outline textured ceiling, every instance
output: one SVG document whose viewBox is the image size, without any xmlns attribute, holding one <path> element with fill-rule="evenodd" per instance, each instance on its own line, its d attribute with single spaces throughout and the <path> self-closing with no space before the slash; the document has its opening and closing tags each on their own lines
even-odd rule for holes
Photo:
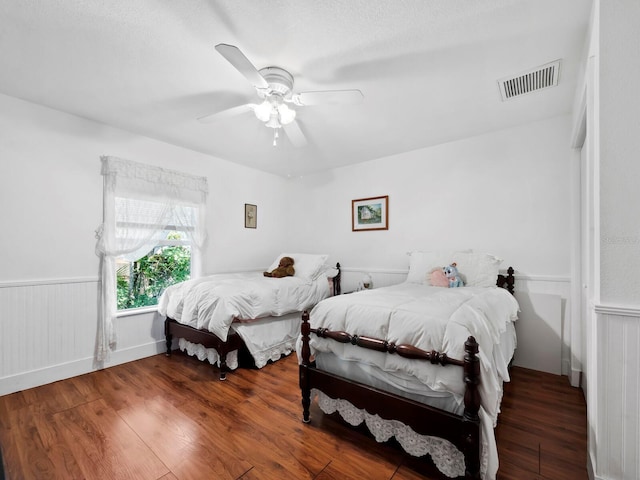
<svg viewBox="0 0 640 480">
<path fill-rule="evenodd" d="M 400 153 L 571 112 L 586 36 L 591 0 L 273 0 L 267 1 L 233 0 L 1 0 L 0 5 L 0 92 L 187 148 L 280 175 L 295 176 Z M 297 107 L 297 120 L 309 144 L 296 149 L 283 134 L 277 147 L 272 146 L 273 133 L 250 112 L 207 125 L 195 119 L 234 106 L 258 101 L 254 87 L 213 48 L 218 43 L 236 44 L 257 68 L 275 65 L 286 69 L 295 76 L 294 92 L 359 88 L 365 96 L 362 104 Z M 559 86 L 502 103 L 496 80 L 561 58 Z"/>
</svg>

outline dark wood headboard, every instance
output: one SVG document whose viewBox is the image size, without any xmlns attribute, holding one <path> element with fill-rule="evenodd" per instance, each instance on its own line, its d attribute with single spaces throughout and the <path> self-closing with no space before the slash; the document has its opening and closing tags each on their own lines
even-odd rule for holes
<svg viewBox="0 0 640 480">
<path fill-rule="evenodd" d="M 505 288 L 512 294 L 514 294 L 514 282 L 515 284 L 514 270 L 511 266 L 507 270 L 507 275 L 498 274 L 498 276 L 496 285 L 501 288 Z"/>
</svg>

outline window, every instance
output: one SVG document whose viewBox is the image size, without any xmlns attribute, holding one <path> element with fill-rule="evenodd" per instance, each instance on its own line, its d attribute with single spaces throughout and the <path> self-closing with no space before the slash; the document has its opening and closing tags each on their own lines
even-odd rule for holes
<svg viewBox="0 0 640 480">
<path fill-rule="evenodd" d="M 176 202 L 172 209 L 167 209 L 165 203 L 152 200 L 135 198 L 131 193 L 129 197 L 115 197 L 115 237 L 123 244 L 133 239 L 139 239 L 141 243 L 139 248 L 115 258 L 116 299 L 118 311 L 129 309 L 156 305 L 160 296 L 166 287 L 190 278 L 191 270 L 191 239 L 190 234 L 197 227 L 198 207 L 184 202 Z"/>
<path fill-rule="evenodd" d="M 159 296 L 168 285 L 199 275 L 199 252 L 204 244 L 205 234 L 204 219 L 208 187 L 206 178 L 112 157 L 102 157 L 102 173 L 104 180 L 103 222 L 96 232 L 97 242 L 96 251 L 100 258 L 100 298 L 96 355 L 97 361 L 105 361 L 115 346 L 116 339 L 113 322 L 118 310 L 157 304 Z"/>
<path fill-rule="evenodd" d="M 164 239 L 142 258 L 132 262 L 122 259 L 116 259 L 117 305 L 118 311 L 134 308 L 157 305 L 158 299 L 166 287 L 189 279 L 191 271 L 191 246 L 183 232 L 167 231 Z"/>
</svg>

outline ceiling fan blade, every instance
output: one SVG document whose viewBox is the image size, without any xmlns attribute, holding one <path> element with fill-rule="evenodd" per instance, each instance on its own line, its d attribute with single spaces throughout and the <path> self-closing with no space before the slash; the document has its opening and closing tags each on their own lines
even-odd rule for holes
<svg viewBox="0 0 640 480">
<path fill-rule="evenodd" d="M 298 122 L 295 120 L 290 123 L 282 126 L 284 130 L 292 144 L 296 147 L 305 147 L 308 143 L 306 138 L 299 126 Z"/>
<path fill-rule="evenodd" d="M 293 96 L 293 103 L 300 106 L 305 106 L 327 104 L 356 104 L 362 102 L 364 96 L 360 90 L 354 89 L 352 90 L 317 91 L 313 92 L 302 92 Z"/>
<path fill-rule="evenodd" d="M 255 104 L 244 104 L 224 110 L 208 115 L 198 118 L 198 121 L 202 123 L 212 123 L 245 113 L 251 111 L 253 111 L 256 106 Z"/>
<path fill-rule="evenodd" d="M 269 84 L 259 72 L 258 70 L 236 46 L 225 44 L 219 44 L 214 47 L 215 49 L 244 76 L 254 87 L 266 89 L 269 88 Z"/>
</svg>

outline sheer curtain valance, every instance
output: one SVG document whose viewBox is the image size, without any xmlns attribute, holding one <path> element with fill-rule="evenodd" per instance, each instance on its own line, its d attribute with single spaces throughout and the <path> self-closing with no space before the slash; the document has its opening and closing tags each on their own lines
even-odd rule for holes
<svg viewBox="0 0 640 480">
<path fill-rule="evenodd" d="M 116 340 L 113 324 L 116 313 L 116 279 L 115 264 L 117 258 L 136 262 L 156 246 L 167 230 L 178 230 L 190 241 L 192 248 L 192 276 L 198 276 L 200 271 L 199 254 L 206 237 L 204 220 L 208 184 L 206 178 L 104 155 L 101 159 L 103 180 L 103 222 L 96 231 L 96 253 L 100 258 L 100 296 L 96 358 L 97 362 L 107 360 Z"/>
</svg>

